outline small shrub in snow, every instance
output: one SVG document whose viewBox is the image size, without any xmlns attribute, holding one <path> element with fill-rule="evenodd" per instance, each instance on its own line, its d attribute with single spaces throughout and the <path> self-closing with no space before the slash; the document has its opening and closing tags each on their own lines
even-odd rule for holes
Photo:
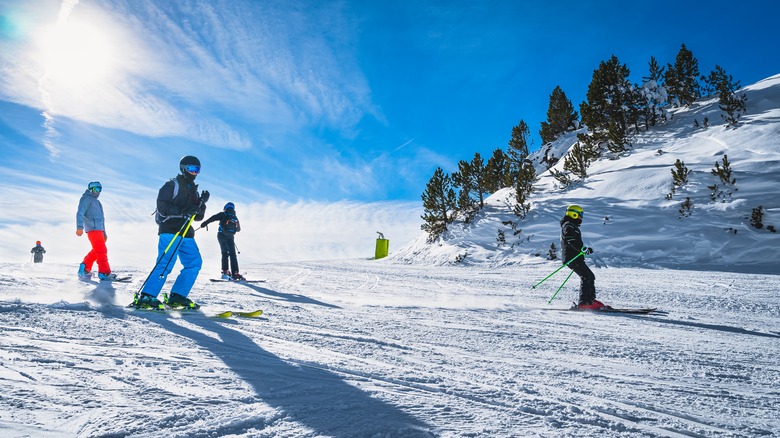
<svg viewBox="0 0 780 438">
<path fill-rule="evenodd" d="M 726 198 L 730 198 L 738 189 L 734 186 L 736 183 L 736 178 L 732 178 L 732 170 L 726 154 L 722 160 L 723 166 L 721 167 L 720 163 L 716 162 L 714 167 L 711 171 L 712 174 L 718 177 L 724 188 L 722 191 L 717 184 L 709 185 L 710 193 L 710 197 L 713 203 L 720 198 L 725 202 Z"/>
<path fill-rule="evenodd" d="M 685 165 L 681 160 L 677 159 L 674 166 L 676 166 L 671 170 L 673 182 L 672 186 L 671 193 L 667 194 L 666 199 L 671 200 L 674 193 L 676 193 L 677 189 L 683 186 L 688 183 L 688 175 L 692 172 Z"/>
<path fill-rule="evenodd" d="M 549 250 L 547 259 L 550 260 L 557 260 L 557 249 L 554 242 L 552 242 Z"/>
<path fill-rule="evenodd" d="M 691 216 L 692 212 L 693 205 L 693 201 L 689 198 L 691 197 L 686 197 L 686 199 L 682 204 L 679 210 L 680 215 L 679 218 L 682 219 L 682 218 Z"/>
<path fill-rule="evenodd" d="M 498 247 L 502 247 L 502 246 L 506 245 L 506 239 L 504 230 L 500 229 L 498 229 L 497 241 Z"/>
<path fill-rule="evenodd" d="M 557 180 L 559 184 L 558 188 L 564 190 L 570 186 L 572 182 L 571 177 L 567 173 L 555 170 L 556 169 L 551 169 L 550 172 L 553 177 Z"/>
<path fill-rule="evenodd" d="M 758 229 L 764 229 L 763 218 L 763 207 L 760 205 L 752 210 L 750 221 L 751 226 Z"/>
</svg>

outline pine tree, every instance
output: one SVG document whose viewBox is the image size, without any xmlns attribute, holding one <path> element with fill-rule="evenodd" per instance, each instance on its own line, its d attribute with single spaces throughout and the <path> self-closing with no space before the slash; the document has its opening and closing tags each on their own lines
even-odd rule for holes
<svg viewBox="0 0 780 438">
<path fill-rule="evenodd" d="M 507 186 L 508 160 L 506 155 L 501 148 L 497 148 L 493 153 L 486 166 L 487 178 L 487 187 L 489 192 L 495 192 L 502 188 Z"/>
<path fill-rule="evenodd" d="M 660 67 L 655 58 L 651 56 L 649 63 L 649 75 L 644 77 L 642 86 L 639 89 L 639 93 L 642 97 L 641 100 L 642 116 L 646 130 L 660 122 L 667 121 L 667 114 L 664 108 L 668 103 L 668 94 L 666 88 L 662 83 L 665 67 Z"/>
<path fill-rule="evenodd" d="M 424 213 L 421 217 L 425 223 L 420 228 L 428 233 L 428 243 L 432 242 L 439 238 L 447 229 L 448 225 L 454 221 L 456 204 L 456 196 L 452 186 L 452 181 L 449 174 L 445 174 L 441 168 L 437 168 L 429 182 L 427 183 L 425 191 L 422 195 Z"/>
<path fill-rule="evenodd" d="M 528 202 L 528 198 L 533 191 L 533 184 L 536 180 L 536 172 L 534 167 L 529 160 L 525 160 L 521 166 L 516 177 L 514 186 L 515 190 L 515 199 L 516 203 L 514 207 L 514 213 L 523 220 L 530 209 L 530 203 Z"/>
<path fill-rule="evenodd" d="M 506 180 L 509 186 L 515 186 L 521 167 L 529 154 L 529 144 L 530 131 L 528 125 L 521 118 L 517 126 L 513 127 L 508 145 L 507 155 L 508 171 Z"/>
<path fill-rule="evenodd" d="M 594 71 L 592 80 L 588 88 L 587 101 L 580 104 L 580 112 L 582 116 L 582 120 L 598 139 L 608 139 L 608 132 L 612 131 L 611 137 L 616 137 L 617 133 L 626 133 L 630 124 L 635 124 L 631 110 L 636 104 L 636 91 L 628 79 L 630 72 L 626 65 L 620 63 L 617 57 L 613 55 L 608 61 L 602 61 L 598 69 Z M 621 145 L 626 143 L 621 141 Z"/>
<path fill-rule="evenodd" d="M 587 176 L 587 169 L 592 161 L 596 159 L 599 155 L 595 147 L 590 141 L 588 136 L 582 134 L 577 136 L 580 139 L 571 149 L 564 159 L 564 169 L 579 177 L 581 179 L 585 179 Z"/>
<path fill-rule="evenodd" d="M 452 179 L 454 186 L 460 188 L 459 208 L 465 212 L 469 212 L 472 208 L 472 197 L 476 197 L 478 209 L 484 208 L 484 197 L 492 191 L 489 190 L 490 184 L 488 172 L 480 153 L 475 153 L 471 163 L 461 160 L 458 165 L 459 171 L 452 175 Z"/>
<path fill-rule="evenodd" d="M 530 145 L 529 143 L 530 131 L 527 125 L 523 119 L 521 119 L 518 124 L 512 128 L 511 136 L 507 146 L 509 146 L 507 154 L 509 157 L 511 162 L 518 164 L 522 162 L 529 154 L 529 149 Z"/>
<path fill-rule="evenodd" d="M 686 48 L 685 44 L 682 44 L 681 48 L 676 57 L 674 65 L 668 64 L 665 79 L 666 86 L 669 96 L 670 101 L 676 101 L 679 105 L 683 105 L 687 106 L 694 102 L 700 95 L 700 88 L 698 80 L 700 74 L 698 65 L 698 61 L 693 55 L 691 51 Z"/>
<path fill-rule="evenodd" d="M 729 126 L 737 126 L 739 117 L 745 112 L 747 99 L 746 94 L 736 94 L 741 87 L 739 80 L 735 82 L 732 76 L 727 74 L 725 70 L 717 64 L 716 67 L 706 79 L 710 89 L 719 95 L 719 108 L 727 114 L 722 116 Z"/>
<path fill-rule="evenodd" d="M 560 86 L 556 86 L 550 97 L 547 113 L 547 122 L 541 122 L 541 128 L 539 133 L 544 144 L 554 141 L 563 133 L 577 128 L 578 113 L 574 109 L 572 103 L 567 98 Z"/>
</svg>

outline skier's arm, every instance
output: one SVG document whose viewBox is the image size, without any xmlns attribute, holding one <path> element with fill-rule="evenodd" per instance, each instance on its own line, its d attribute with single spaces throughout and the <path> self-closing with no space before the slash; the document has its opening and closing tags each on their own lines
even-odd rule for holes
<svg viewBox="0 0 780 438">
<path fill-rule="evenodd" d="M 206 220 L 202 222 L 201 227 L 204 227 L 213 222 L 220 220 L 224 214 L 224 212 L 219 212 Z"/>
<path fill-rule="evenodd" d="M 194 220 L 198 221 L 202 221 L 205 216 L 206 209 L 206 205 L 204 202 L 200 202 L 200 197 L 198 197 L 199 201 L 199 205 L 197 211 L 198 211 L 196 215 L 195 216 Z"/>
<path fill-rule="evenodd" d="M 76 219 L 77 228 L 76 233 L 79 236 L 83 234 L 84 225 L 86 218 L 86 212 L 89 206 L 89 199 L 83 195 L 79 202 L 79 205 L 77 210 Z"/>
<path fill-rule="evenodd" d="M 174 203 L 174 188 L 175 184 L 173 180 L 169 180 L 160 188 L 156 202 L 157 206 L 157 210 L 162 217 L 175 216 L 179 216 L 186 212 L 179 211 L 179 210 Z"/>
<path fill-rule="evenodd" d="M 563 240 L 565 244 L 577 252 L 580 252 L 583 244 L 580 233 L 578 233 L 575 226 L 570 224 L 565 224 L 563 232 Z"/>
</svg>

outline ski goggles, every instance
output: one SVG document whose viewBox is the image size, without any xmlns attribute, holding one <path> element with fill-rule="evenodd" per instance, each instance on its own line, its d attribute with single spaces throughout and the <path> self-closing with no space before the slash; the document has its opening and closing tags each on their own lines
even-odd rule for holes
<svg viewBox="0 0 780 438">
<path fill-rule="evenodd" d="M 186 172 L 193 174 L 199 174 L 200 172 L 200 166 L 196 165 L 187 165 L 185 168 Z"/>
<path fill-rule="evenodd" d="M 93 182 L 88 185 L 88 189 L 93 192 L 98 192 L 98 193 L 102 191 L 102 187 L 99 182 Z"/>
</svg>

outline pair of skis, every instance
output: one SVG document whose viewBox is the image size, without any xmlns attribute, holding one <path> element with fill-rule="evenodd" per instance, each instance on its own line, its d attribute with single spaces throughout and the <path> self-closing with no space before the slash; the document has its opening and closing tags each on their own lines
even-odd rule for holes
<svg viewBox="0 0 780 438">
<path fill-rule="evenodd" d="M 155 309 L 157 308 L 139 308 L 132 303 L 125 307 L 132 310 L 153 312 L 154 313 L 176 313 L 182 315 L 199 315 L 211 318 L 228 319 L 233 317 L 246 318 L 258 318 L 264 313 L 260 309 L 252 311 L 243 311 L 229 310 L 220 312 L 212 315 L 204 313 L 201 309 L 173 308 Z"/>
<path fill-rule="evenodd" d="M 632 314 L 636 314 L 645 315 L 650 314 L 663 315 L 667 313 L 667 312 L 660 310 L 656 308 L 613 308 L 608 306 L 596 309 L 586 309 L 580 308 L 575 305 L 568 309 L 557 309 L 560 310 L 565 310 L 582 312 L 601 313 L 609 313 Z"/>
<path fill-rule="evenodd" d="M 244 280 L 222 279 L 216 279 L 210 278 L 212 279 L 208 279 L 212 282 L 225 283 L 263 283 L 267 281 L 265 280 Z"/>
</svg>

